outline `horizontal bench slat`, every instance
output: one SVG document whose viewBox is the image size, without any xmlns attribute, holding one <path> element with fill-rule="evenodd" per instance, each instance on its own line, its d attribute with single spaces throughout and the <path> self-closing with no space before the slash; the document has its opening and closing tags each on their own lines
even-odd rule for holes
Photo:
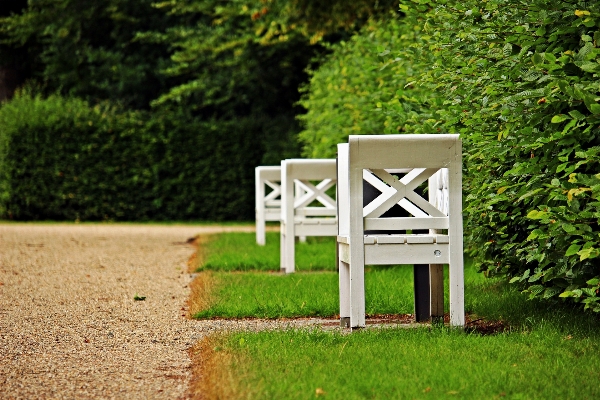
<svg viewBox="0 0 600 400">
<path fill-rule="evenodd" d="M 402 230 L 425 229 L 449 229 L 449 217 L 410 217 L 408 218 L 364 218 L 364 230 L 388 230 L 395 231 Z"/>
</svg>

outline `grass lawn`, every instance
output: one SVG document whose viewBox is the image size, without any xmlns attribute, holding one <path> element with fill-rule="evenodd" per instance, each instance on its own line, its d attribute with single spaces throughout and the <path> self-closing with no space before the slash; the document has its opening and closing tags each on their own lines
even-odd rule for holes
<svg viewBox="0 0 600 400">
<path fill-rule="evenodd" d="M 500 399 L 600 398 L 600 319 L 596 316 L 565 304 L 530 301 L 510 285 L 497 280 L 486 279 L 468 264 L 465 270 L 465 305 L 471 317 L 502 321 L 508 330 L 491 336 L 440 327 L 368 329 L 348 334 L 315 330 L 287 330 L 255 333 L 241 332 L 213 336 L 203 341 L 203 385 L 208 396 L 217 398 L 346 399 L 376 398 L 421 399 L 425 398 Z M 289 275 L 259 272 L 278 269 L 278 244 L 276 233 L 267 239 L 275 249 L 269 262 L 257 264 L 255 250 L 247 251 L 255 239 L 251 234 L 226 234 L 221 236 L 220 243 L 229 243 L 227 248 L 240 250 L 239 254 L 223 252 L 215 257 L 209 253 L 202 269 L 217 270 L 209 272 L 212 290 L 212 301 L 197 317 L 254 317 L 331 316 L 338 313 L 337 273 L 331 271 L 311 272 L 316 264 L 299 264 L 300 272 Z M 366 273 L 367 313 L 413 313 L 412 267 L 370 267 Z M 325 246 L 328 250 L 334 244 L 320 242 L 297 246 Z M 254 272 L 224 272 L 241 270 L 254 268 Z M 227 260 L 227 267 L 220 266 L 218 260 Z M 243 269 L 234 264 L 245 259 Z M 236 240 L 245 237 L 245 245 Z"/>
<path fill-rule="evenodd" d="M 230 233 L 213 235 L 210 240 L 200 246 L 198 259 L 202 261 L 197 271 L 209 270 L 218 271 L 280 271 L 280 236 L 278 232 L 266 232 L 266 246 L 257 246 L 255 233 Z M 298 271 L 328 270 L 333 272 L 337 269 L 335 263 L 335 237 L 308 237 L 306 243 L 296 243 L 296 267 Z"/>
<path fill-rule="evenodd" d="M 438 327 L 371 329 L 345 334 L 312 330 L 293 330 L 255 333 L 241 332 L 212 338 L 207 353 L 217 371 L 207 375 L 227 380 L 216 387 L 229 398 L 251 398 L 304 399 L 317 397 L 336 399 L 389 398 L 406 399 L 445 398 L 479 399 L 509 398 L 514 399 L 600 399 L 600 322 L 597 316 L 560 304 L 552 308 L 537 301 L 530 301 L 506 284 L 495 281 L 485 281 L 481 278 L 467 280 L 467 309 L 472 313 L 494 319 L 501 319 L 510 326 L 510 330 L 493 335 L 482 335 Z"/>
<path fill-rule="evenodd" d="M 600 397 L 600 347 L 597 333 L 575 330 L 569 336 L 561 329 L 550 324 L 546 326 L 531 326 L 527 329 L 493 336 L 466 334 L 446 329 L 394 329 L 368 330 L 347 335 L 307 330 L 253 333 L 236 333 L 224 339 L 219 350 L 230 354 L 230 362 L 226 366 L 239 378 L 231 384 L 240 398 L 305 399 L 323 394 L 323 398 L 346 399 L 378 398 L 383 399 L 459 398 L 478 399 L 508 398 L 515 399 L 592 399 Z"/>
<path fill-rule="evenodd" d="M 208 397 L 222 398 L 333 399 L 391 398 L 404 399 L 492 399 L 496 398 L 527 399 L 600 399 L 600 318 L 564 304 L 531 301 L 508 284 L 485 278 L 469 264 L 465 271 L 465 305 L 472 318 L 482 317 L 503 322 L 509 329 L 491 336 L 440 327 L 369 329 L 347 334 L 314 330 L 292 330 L 265 332 L 239 332 L 210 337 L 202 343 L 204 387 Z M 234 317 L 332 316 L 338 313 L 337 274 L 329 271 L 309 272 L 289 275 L 255 272 L 211 272 L 213 300 L 197 317 L 227 316 Z M 367 313 L 412 313 L 412 267 L 372 268 L 366 274 Z"/>
<path fill-rule="evenodd" d="M 256 317 L 267 318 L 325 316 L 333 316 L 339 313 L 338 275 L 334 272 L 299 272 L 287 275 L 255 272 L 241 273 L 218 272 L 212 273 L 212 300 L 209 307 L 194 314 L 195 318 L 225 317 L 230 318 Z M 367 314 L 413 313 L 412 267 L 395 267 L 393 268 L 374 268 L 368 272 L 365 280 L 367 297 L 366 302 Z"/>
</svg>

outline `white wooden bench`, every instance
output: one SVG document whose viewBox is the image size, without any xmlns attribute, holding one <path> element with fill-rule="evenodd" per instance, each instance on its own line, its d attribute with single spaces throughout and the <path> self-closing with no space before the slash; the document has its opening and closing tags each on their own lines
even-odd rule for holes
<svg viewBox="0 0 600 400">
<path fill-rule="evenodd" d="M 255 168 L 255 210 L 256 232 L 256 241 L 258 245 L 265 245 L 266 241 L 266 221 L 281 221 L 281 166 L 260 166 Z M 305 193 L 298 184 L 295 190 L 296 196 L 301 196 Z M 301 242 L 306 241 L 306 237 L 300 237 Z M 267 195 L 267 186 L 271 190 Z"/>
<path fill-rule="evenodd" d="M 281 162 L 281 231 L 280 264 L 281 270 L 287 273 L 295 272 L 295 237 L 318 236 L 337 236 L 337 212 L 336 201 L 325 192 L 336 185 L 336 159 L 288 159 Z"/>
<path fill-rule="evenodd" d="M 443 313 L 443 281 L 442 264 L 449 264 L 450 310 L 450 325 L 455 326 L 464 326 L 464 281 L 463 258 L 461 141 L 457 135 L 421 135 L 378 135 L 350 136 L 348 144 L 338 144 L 338 216 L 339 224 L 338 245 L 340 293 L 340 319 L 341 325 L 353 328 L 365 326 L 365 304 L 364 265 L 417 264 L 430 264 L 431 282 L 432 315 Z M 382 193 L 363 208 L 363 179 L 378 189 Z M 396 203 L 413 216 L 390 218 L 380 217 Z M 429 185 L 429 201 L 421 197 L 414 190 L 427 181 Z M 411 234 L 413 230 L 429 230 L 429 234 Z M 368 234 L 368 231 L 384 231 L 388 234 Z"/>
<path fill-rule="evenodd" d="M 266 235 L 265 231 L 266 225 L 266 221 L 280 221 L 281 215 L 281 189 L 280 185 L 281 179 L 281 166 L 260 166 L 255 168 L 255 208 L 256 230 L 256 242 L 260 245 L 265 245 L 266 241 Z M 266 194 L 266 187 L 271 188 L 271 192 Z"/>
</svg>

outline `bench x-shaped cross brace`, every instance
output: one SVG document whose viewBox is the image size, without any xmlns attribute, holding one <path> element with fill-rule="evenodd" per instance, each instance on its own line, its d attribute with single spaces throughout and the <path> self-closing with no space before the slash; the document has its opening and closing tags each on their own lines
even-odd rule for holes
<svg viewBox="0 0 600 400">
<path fill-rule="evenodd" d="M 432 217 L 445 217 L 447 216 L 414 191 L 420 185 L 436 173 L 440 169 L 436 168 L 415 168 L 399 180 L 384 169 L 379 169 L 363 170 L 363 178 L 382 193 L 362 210 L 364 218 L 378 218 L 396 204 L 397 204 L 416 217 L 422 217 L 428 215 Z"/>
<path fill-rule="evenodd" d="M 281 200 L 277 198 L 281 196 L 281 186 L 277 183 L 272 182 L 268 180 L 266 180 L 263 182 L 273 190 L 266 196 L 265 195 L 264 201 L 265 205 L 269 205 L 271 204 L 278 205 L 279 203 L 274 201 L 279 201 Z"/>
<path fill-rule="evenodd" d="M 315 200 L 319 201 L 324 206 L 329 209 L 336 209 L 336 201 L 325 193 L 327 190 L 335 185 L 336 181 L 332 179 L 326 179 L 315 185 L 306 180 L 296 180 L 299 186 L 306 192 L 294 202 L 294 208 L 299 208 L 306 207 Z"/>
</svg>

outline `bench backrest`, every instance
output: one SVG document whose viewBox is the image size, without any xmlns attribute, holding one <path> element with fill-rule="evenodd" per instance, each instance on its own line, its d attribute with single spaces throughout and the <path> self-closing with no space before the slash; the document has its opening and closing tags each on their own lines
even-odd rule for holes
<svg viewBox="0 0 600 400">
<path fill-rule="evenodd" d="M 284 223 L 291 222 L 287 218 L 293 218 L 294 220 L 330 217 L 337 217 L 336 201 L 325 192 L 336 184 L 336 159 L 288 159 L 281 162 L 282 189 L 282 209 L 282 219 Z M 314 180 L 320 183 L 313 184 Z"/>
<path fill-rule="evenodd" d="M 350 136 L 348 143 L 338 145 L 339 180 L 338 199 L 340 210 L 339 231 L 340 235 L 363 235 L 365 231 L 384 231 L 391 233 L 398 231 L 432 229 L 438 230 L 449 229 L 453 223 L 459 223 L 462 233 L 461 179 L 461 142 L 457 135 L 412 135 Z M 382 193 L 367 205 L 363 206 L 362 184 L 363 178 Z M 408 217 L 382 218 L 383 214 L 396 204 L 405 209 L 412 216 Z M 428 201 L 415 192 L 415 189 L 428 180 L 431 192 Z M 348 191 L 352 186 L 352 196 Z M 344 179 L 348 185 L 342 183 Z"/>
</svg>

